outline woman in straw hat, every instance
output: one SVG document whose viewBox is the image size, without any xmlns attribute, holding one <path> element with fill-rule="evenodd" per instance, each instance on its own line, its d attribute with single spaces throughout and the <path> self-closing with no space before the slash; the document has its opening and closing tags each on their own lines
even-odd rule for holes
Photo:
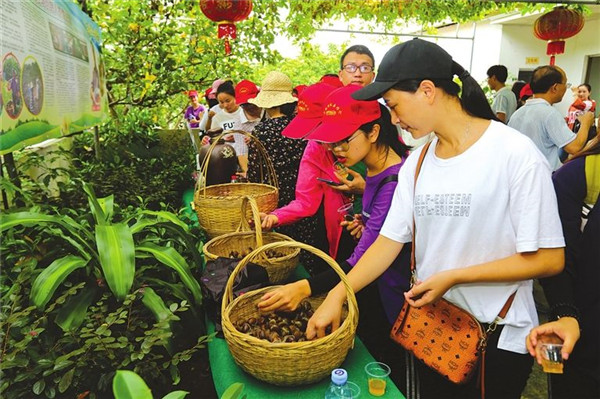
<svg viewBox="0 0 600 399">
<path fill-rule="evenodd" d="M 297 102 L 297 98 L 292 96 L 292 82 L 288 76 L 278 71 L 272 71 L 267 74 L 262 82 L 261 89 L 257 96 L 248 100 L 249 103 L 265 109 L 268 118 L 259 123 L 254 129 L 253 134 L 264 146 L 270 159 L 273 164 L 279 185 L 279 198 L 278 207 L 287 204 L 294 198 L 294 193 L 300 160 L 305 146 L 305 142 L 289 139 L 281 134 L 292 118 L 282 112 L 281 107 L 285 104 Z M 261 170 L 267 170 L 260 163 L 261 159 L 256 149 L 250 143 L 249 150 L 248 177 L 250 181 L 262 183 L 260 174 Z"/>
<path fill-rule="evenodd" d="M 404 296 L 410 306 L 419 307 L 436 301 L 442 297 L 469 312 L 482 323 L 492 323 L 514 292 L 514 301 L 494 332 L 489 336 L 485 358 L 485 393 L 488 398 L 519 398 L 532 367 L 532 360 L 525 347 L 525 339 L 530 329 L 538 323 L 532 292 L 532 278 L 558 274 L 564 266 L 564 241 L 548 164 L 532 142 L 515 130 L 497 121 L 478 83 L 440 47 L 424 40 L 415 39 L 393 47 L 384 57 L 375 82 L 352 94 L 355 99 L 371 100 L 383 97 L 392 113 L 392 120 L 418 138 L 434 131 L 436 136 L 429 146 L 418 148 L 407 160 L 399 173 L 399 179 L 389 213 L 378 237 L 348 274 L 348 279 L 354 291 L 359 291 L 384 272 L 407 242 L 413 241 L 413 220 L 416 226 L 415 249 L 417 282 Z M 477 398 L 481 394 L 475 377 L 463 385 L 455 385 L 421 363 L 416 363 L 421 397 Z M 346 297 L 345 288 L 339 283 L 328 295 L 309 322 L 306 333 L 309 338 L 324 336 L 329 325 L 334 331 L 340 324 L 342 305 Z M 419 157 L 424 150 L 424 161 L 415 187 L 415 172 Z M 453 80 L 456 75 L 462 81 L 462 90 Z"/>
</svg>

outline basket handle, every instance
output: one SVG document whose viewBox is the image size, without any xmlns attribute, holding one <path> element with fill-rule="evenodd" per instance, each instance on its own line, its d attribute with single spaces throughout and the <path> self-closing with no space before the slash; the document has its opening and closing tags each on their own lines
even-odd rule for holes
<svg viewBox="0 0 600 399">
<path fill-rule="evenodd" d="M 267 175 L 269 184 L 277 188 L 279 188 L 276 174 L 272 162 L 268 156 L 267 152 L 262 143 L 250 133 L 240 130 L 228 130 L 221 133 L 212 139 L 208 152 L 202 162 L 200 169 L 201 174 L 205 177 L 204 179 L 198 179 L 196 190 L 201 189 L 203 190 L 202 195 L 205 195 L 206 184 L 206 176 L 207 176 L 210 158 L 210 155 L 218 143 L 225 135 L 229 135 L 234 133 L 238 133 L 250 138 L 252 142 L 256 145 L 259 155 L 264 161 L 266 165 L 268 176 Z M 260 166 L 260 175 L 261 183 L 263 180 L 263 166 L 261 161 Z"/>
<path fill-rule="evenodd" d="M 272 243 L 259 247 L 250 253 L 239 262 L 229 277 L 225 286 L 221 308 L 221 314 L 225 316 L 227 307 L 233 300 L 233 285 L 237 276 L 248 264 L 267 250 L 283 248 L 298 248 L 303 249 L 323 259 L 329 266 L 333 268 L 340 278 L 346 290 L 346 294 L 348 303 L 348 314 L 347 319 L 358 321 L 358 309 L 355 295 L 353 290 L 350 285 L 346 275 L 337 263 L 328 255 L 322 251 L 309 245 L 303 243 L 292 241 L 282 241 Z"/>
<path fill-rule="evenodd" d="M 253 222 L 254 220 L 255 230 L 254 228 L 256 238 L 257 248 L 262 246 L 263 242 L 262 229 L 258 205 L 255 199 L 249 196 L 245 196 L 242 198 L 241 211 L 241 219 L 240 224 L 236 231 L 237 232 L 245 232 L 252 231 L 252 229 L 249 225 L 245 215 L 247 210 L 248 203 L 250 204 L 252 216 Z"/>
</svg>

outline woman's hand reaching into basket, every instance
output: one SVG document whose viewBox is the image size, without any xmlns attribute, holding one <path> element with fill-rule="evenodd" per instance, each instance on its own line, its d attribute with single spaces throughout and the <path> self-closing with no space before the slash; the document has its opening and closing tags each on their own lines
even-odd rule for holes
<svg viewBox="0 0 600 399">
<path fill-rule="evenodd" d="M 346 300 L 346 294 L 344 286 L 342 284 L 338 284 L 335 288 L 331 290 L 322 304 L 318 308 L 310 319 L 307 326 L 306 335 L 307 339 L 321 338 L 328 334 L 327 328 L 331 325 L 331 333 L 338 329 L 341 323 L 343 302 Z"/>
<path fill-rule="evenodd" d="M 276 226 L 279 222 L 279 220 L 277 216 L 273 214 L 269 214 L 263 213 L 262 212 L 258 215 L 260 215 L 261 223 L 261 227 L 264 229 L 269 230 Z"/>
<path fill-rule="evenodd" d="M 303 300 L 311 295 L 311 291 L 310 286 L 307 280 L 303 279 L 292 283 L 281 286 L 265 294 L 261 297 L 261 301 L 257 305 L 260 310 L 264 312 L 269 312 L 278 310 L 291 312 L 294 311 Z"/>
</svg>

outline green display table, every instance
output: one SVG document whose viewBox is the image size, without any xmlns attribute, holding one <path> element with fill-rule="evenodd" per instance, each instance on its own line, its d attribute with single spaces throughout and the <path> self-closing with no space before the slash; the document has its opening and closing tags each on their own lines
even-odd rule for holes
<svg viewBox="0 0 600 399">
<path fill-rule="evenodd" d="M 320 382 L 308 385 L 292 387 L 280 387 L 266 383 L 255 378 L 241 369 L 235 362 L 224 339 L 215 337 L 208 345 L 210 364 L 216 391 L 220 397 L 230 385 L 237 382 L 243 383 L 245 387 L 244 392 L 248 399 L 280 398 L 317 399 L 322 399 L 330 383 L 330 378 L 325 378 Z M 347 357 L 341 367 L 347 370 L 350 381 L 355 383 L 361 388 L 360 398 L 376 398 L 368 393 L 368 384 L 364 368 L 367 363 L 375 361 L 358 337 L 355 337 L 354 348 L 350 350 Z M 403 395 L 388 377 L 386 392 L 381 398 L 405 399 Z M 307 273 L 301 265 L 296 270 L 290 280 L 294 281 L 306 277 Z M 215 326 L 211 321 L 207 321 L 208 332 L 213 334 Z"/>
</svg>

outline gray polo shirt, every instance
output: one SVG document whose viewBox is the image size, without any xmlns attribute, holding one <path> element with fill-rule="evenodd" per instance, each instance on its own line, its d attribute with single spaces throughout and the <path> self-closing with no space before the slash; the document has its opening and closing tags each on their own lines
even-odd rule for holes
<svg viewBox="0 0 600 399">
<path fill-rule="evenodd" d="M 506 114 L 505 122 L 508 123 L 512 115 L 515 111 L 517 107 L 517 103 L 516 98 L 512 90 L 505 86 L 495 93 L 492 105 L 491 107 L 495 115 L 500 112 Z"/>
<path fill-rule="evenodd" d="M 574 140 L 576 136 L 568 127 L 564 119 L 558 110 L 551 106 L 546 100 L 539 98 L 528 99 L 525 105 L 517 110 L 512 116 L 508 125 L 524 134 L 530 138 L 546 158 L 550 164 L 552 170 L 558 169 L 561 165 L 559 158 L 559 150 Z"/>
</svg>

